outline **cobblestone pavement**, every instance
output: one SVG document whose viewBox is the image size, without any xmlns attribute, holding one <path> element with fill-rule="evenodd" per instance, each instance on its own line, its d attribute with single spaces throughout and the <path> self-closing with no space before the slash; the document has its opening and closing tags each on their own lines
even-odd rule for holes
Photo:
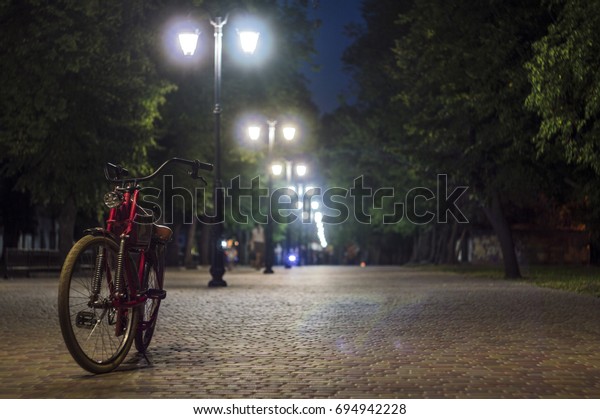
<svg viewBox="0 0 600 419">
<path fill-rule="evenodd" d="M 118 371 L 96 377 L 79 368 L 70 357 L 62 341 L 56 314 L 57 278 L 26 278 L 0 281 L 0 398 L 438 398 L 600 398 L 600 300 L 591 297 L 534 287 L 523 282 L 468 278 L 456 275 L 393 267 L 300 267 L 269 275 L 243 268 L 226 274 L 227 288 L 209 289 L 207 271 L 169 271 L 166 284 L 169 293 L 161 309 L 161 318 L 150 350 L 151 366 L 133 350 Z"/>
</svg>

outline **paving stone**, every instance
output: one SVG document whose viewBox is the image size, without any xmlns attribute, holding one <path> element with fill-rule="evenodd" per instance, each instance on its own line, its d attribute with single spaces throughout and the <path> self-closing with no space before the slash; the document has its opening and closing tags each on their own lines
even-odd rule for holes
<svg viewBox="0 0 600 419">
<path fill-rule="evenodd" d="M 71 358 L 62 340 L 57 318 L 57 277 L 22 278 L 0 282 L 0 398 L 415 398 L 600 398 L 600 300 L 592 297 L 534 287 L 525 282 L 469 278 L 451 274 L 396 267 L 296 267 L 290 270 L 278 269 L 273 276 L 242 268 L 227 273 L 228 288 L 208 289 L 209 270 L 168 270 L 165 285 L 169 295 L 161 306 L 160 320 L 148 355 L 151 365 L 133 351 L 115 373 L 93 376 L 82 370 Z"/>
</svg>

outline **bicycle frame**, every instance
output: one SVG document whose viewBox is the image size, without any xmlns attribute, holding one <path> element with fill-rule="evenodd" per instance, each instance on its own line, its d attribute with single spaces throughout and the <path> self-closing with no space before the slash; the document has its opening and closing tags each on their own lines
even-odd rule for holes
<svg viewBox="0 0 600 419">
<path fill-rule="evenodd" d="M 148 253 L 151 249 L 149 241 L 145 246 L 138 246 L 137 241 L 137 235 L 135 229 L 137 204 L 139 193 L 139 189 L 136 184 L 115 189 L 123 192 L 122 202 L 119 206 L 111 208 L 106 223 L 106 229 L 99 228 L 87 231 L 89 234 L 110 236 L 116 242 L 119 247 L 116 272 L 114 279 L 107 275 L 105 279 L 108 283 L 108 287 L 112 296 L 111 304 L 117 312 L 115 334 L 118 337 L 123 331 L 123 320 L 128 311 L 139 305 L 145 304 L 147 297 L 145 293 L 143 281 Z M 127 281 L 127 288 L 130 293 L 124 294 L 124 280 Z M 137 262 L 132 259 L 132 254 L 138 254 Z M 96 282 L 102 277 L 98 271 Z M 103 266 L 101 259 L 97 266 Z M 99 255 L 100 259 L 104 255 Z M 92 296 L 92 300 L 96 297 Z"/>
</svg>

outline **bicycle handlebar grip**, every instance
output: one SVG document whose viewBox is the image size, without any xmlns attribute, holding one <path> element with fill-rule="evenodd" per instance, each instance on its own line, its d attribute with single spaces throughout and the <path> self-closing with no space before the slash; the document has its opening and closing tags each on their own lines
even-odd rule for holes
<svg viewBox="0 0 600 419">
<path fill-rule="evenodd" d="M 118 179 L 129 175 L 129 171 L 125 168 L 120 166 L 109 162 L 107 162 L 105 168 L 104 167 L 105 176 L 107 180 L 118 180 Z M 111 169 L 115 171 L 115 178 L 111 178 L 109 171 L 111 170 Z"/>
<path fill-rule="evenodd" d="M 171 159 L 173 161 L 182 163 L 190 166 L 192 169 L 197 170 L 212 171 L 213 169 L 213 165 L 211 164 L 202 162 L 196 159 L 197 160 L 190 160 L 176 157 Z"/>
<path fill-rule="evenodd" d="M 214 167 L 213 164 L 206 163 L 196 160 L 195 162 L 198 168 L 205 171 L 212 171 Z"/>
</svg>

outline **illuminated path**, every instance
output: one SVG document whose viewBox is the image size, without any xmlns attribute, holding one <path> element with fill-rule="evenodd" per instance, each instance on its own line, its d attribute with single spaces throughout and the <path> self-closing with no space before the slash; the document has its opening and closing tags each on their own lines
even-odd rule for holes
<svg viewBox="0 0 600 419">
<path fill-rule="evenodd" d="M 591 297 L 534 287 L 523 282 L 467 278 L 458 275 L 390 267 L 304 267 L 287 270 L 279 267 L 272 276 L 244 268 L 226 274 L 227 288 L 209 289 L 207 271 L 170 271 L 166 283 L 168 295 L 163 304 L 159 326 L 150 349 L 151 367 L 133 351 L 118 371 L 104 376 L 91 376 L 77 366 L 63 345 L 56 315 L 56 278 L 26 278 L 0 282 L 0 398 L 147 398 L 398 398 L 600 398 L 600 300 Z"/>
</svg>

